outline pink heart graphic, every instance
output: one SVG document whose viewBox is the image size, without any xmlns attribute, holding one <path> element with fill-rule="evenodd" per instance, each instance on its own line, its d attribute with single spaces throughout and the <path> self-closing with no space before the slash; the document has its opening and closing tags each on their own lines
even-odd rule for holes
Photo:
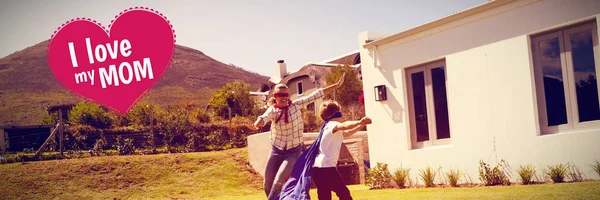
<svg viewBox="0 0 600 200">
<path fill-rule="evenodd" d="M 60 83 L 69 90 L 85 98 L 107 106 L 124 114 L 161 78 L 170 63 L 174 51 L 175 41 L 174 31 L 167 18 L 157 11 L 152 9 L 135 7 L 128 9 L 116 16 L 107 30 L 94 20 L 82 18 L 73 19 L 64 24 L 54 33 L 48 48 L 48 59 L 51 70 Z"/>
</svg>

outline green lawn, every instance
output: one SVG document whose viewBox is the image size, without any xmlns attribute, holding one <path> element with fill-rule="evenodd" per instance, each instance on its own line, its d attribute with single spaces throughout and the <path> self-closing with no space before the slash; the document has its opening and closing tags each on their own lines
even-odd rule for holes
<svg viewBox="0 0 600 200">
<path fill-rule="evenodd" d="M 485 187 L 455 188 L 439 188 L 417 189 L 401 189 L 369 190 L 368 186 L 360 185 L 355 185 L 349 186 L 353 198 L 357 200 L 408 199 L 541 199 L 545 200 L 550 199 L 583 199 L 587 200 L 596 199 L 600 199 L 600 181 L 594 181 L 592 182 L 569 183 L 553 184 L 545 184 L 522 186 L 507 186 Z M 265 199 L 264 193 L 254 195 L 233 197 L 229 196 L 223 196 L 215 199 L 223 200 L 250 199 Z M 310 191 L 311 198 L 317 199 L 316 188 Z M 334 193 L 332 193 L 333 199 L 337 199 Z"/>
<path fill-rule="evenodd" d="M 238 200 L 266 199 L 262 187 L 262 179 L 244 164 L 247 162 L 247 149 L 243 148 L 215 152 L 134 156 L 111 156 L 76 159 L 7 164 L 0 165 L 0 193 L 3 199 L 163 199 L 225 199 Z M 523 186 L 472 187 L 458 188 L 400 189 L 370 190 L 365 185 L 353 185 L 349 187 L 354 198 L 358 200 L 379 199 L 600 199 L 600 181 L 574 183 L 546 184 Z M 311 197 L 317 199 L 316 190 L 311 190 Z"/>
</svg>

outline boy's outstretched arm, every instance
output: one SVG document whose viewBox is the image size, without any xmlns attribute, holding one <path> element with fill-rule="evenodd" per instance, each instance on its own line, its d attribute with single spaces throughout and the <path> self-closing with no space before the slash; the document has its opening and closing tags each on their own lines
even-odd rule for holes
<svg viewBox="0 0 600 200">
<path fill-rule="evenodd" d="M 366 117 L 364 117 L 359 121 L 348 121 L 338 124 L 335 128 L 334 126 L 333 132 L 335 132 L 339 130 L 344 131 L 353 129 L 361 125 L 366 125 L 371 123 L 372 122 L 370 118 Z"/>
<path fill-rule="evenodd" d="M 343 131 L 343 137 L 347 137 L 351 136 L 362 129 L 362 128 L 366 126 L 362 124 L 360 124 L 360 125 L 354 128 L 349 130 Z"/>
</svg>

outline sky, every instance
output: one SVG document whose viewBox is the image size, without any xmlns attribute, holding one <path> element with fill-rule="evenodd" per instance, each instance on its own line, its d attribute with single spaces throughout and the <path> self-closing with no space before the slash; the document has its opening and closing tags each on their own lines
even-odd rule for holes
<svg viewBox="0 0 600 200">
<path fill-rule="evenodd" d="M 226 64 L 233 64 L 247 70 L 271 77 L 275 75 L 276 60 L 285 60 L 288 71 L 294 71 L 310 62 L 319 62 L 340 56 L 358 50 L 358 33 L 366 31 L 372 31 L 393 34 L 474 6 L 487 2 L 489 0 L 398 0 L 394 1 L 374 0 L 369 1 L 343 0 L 264 1 L 230 0 L 194 1 L 188 0 L 167 1 L 147 0 L 124 1 L 110 0 L 103 1 L 47 0 L 36 1 L 27 0 L 0 1 L 0 59 L 15 52 L 49 39 L 58 26 L 70 19 L 79 17 L 92 18 L 107 26 L 119 12 L 129 7 L 142 6 L 155 9 L 167 16 L 175 30 L 177 44 L 200 50 L 209 56 Z"/>
</svg>

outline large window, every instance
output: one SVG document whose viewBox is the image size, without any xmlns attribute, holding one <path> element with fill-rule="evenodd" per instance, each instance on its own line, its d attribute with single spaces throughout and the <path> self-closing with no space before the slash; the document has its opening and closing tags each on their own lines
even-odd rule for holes
<svg viewBox="0 0 600 200">
<path fill-rule="evenodd" d="M 406 70 L 409 108 L 409 116 L 411 135 L 412 148 L 418 148 L 449 143 L 450 139 L 450 133 L 447 101 L 445 61 L 440 61 L 412 68 Z"/>
<path fill-rule="evenodd" d="M 532 36 L 532 50 L 533 56 L 538 110 L 542 134 L 555 133 L 565 130 L 579 129 L 600 126 L 600 103 L 598 95 L 598 84 L 596 78 L 598 63 L 598 35 L 596 22 L 588 22 L 586 23 L 555 30 L 540 35 Z"/>
</svg>

